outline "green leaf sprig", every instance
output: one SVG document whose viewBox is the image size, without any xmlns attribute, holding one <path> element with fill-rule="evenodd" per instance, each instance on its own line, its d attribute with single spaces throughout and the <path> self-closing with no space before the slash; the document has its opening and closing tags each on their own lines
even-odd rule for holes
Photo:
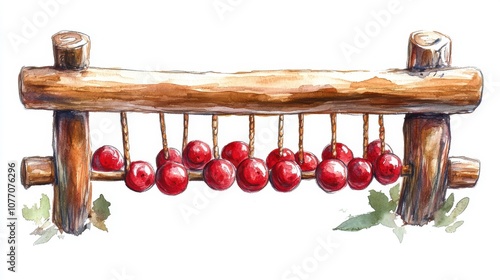
<svg viewBox="0 0 500 280">
<path fill-rule="evenodd" d="M 370 190 L 368 198 L 368 201 L 373 211 L 363 214 L 351 217 L 333 229 L 343 231 L 357 231 L 375 226 L 380 224 L 387 227 L 392 228 L 393 232 L 401 243 L 406 232 L 404 225 L 398 220 L 398 216 L 395 211 L 399 201 L 400 184 L 397 184 L 389 190 L 389 197 L 381 191 Z M 456 204 L 454 209 L 452 210 L 454 202 L 454 195 L 452 192 L 448 197 L 442 206 L 434 215 L 434 227 L 445 227 L 446 233 L 454 233 L 465 221 L 456 221 L 459 215 L 464 212 L 468 205 L 469 201 L 468 197 L 463 198 Z"/>
</svg>

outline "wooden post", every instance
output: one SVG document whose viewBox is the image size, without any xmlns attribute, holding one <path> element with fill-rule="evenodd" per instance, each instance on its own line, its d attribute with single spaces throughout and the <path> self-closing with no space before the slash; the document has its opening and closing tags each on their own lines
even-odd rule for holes
<svg viewBox="0 0 500 280">
<path fill-rule="evenodd" d="M 411 114 L 406 114 L 403 127 L 404 139 L 404 165 L 410 166 L 410 175 L 404 177 L 397 212 L 405 223 L 415 225 L 423 225 L 432 220 L 435 212 L 441 207 L 446 195 L 447 173 L 449 161 L 448 157 L 450 142 L 450 126 L 448 114 Z M 420 71 L 449 66 L 451 59 L 451 40 L 446 36 L 437 32 L 416 31 L 410 35 L 407 69 L 415 71 Z"/>
<path fill-rule="evenodd" d="M 53 124 L 53 141 L 55 176 L 54 186 L 53 221 L 59 229 L 67 233 L 78 235 L 86 229 L 85 225 L 91 209 L 91 185 L 90 181 L 91 163 L 91 154 L 89 138 L 89 112 L 67 111 L 54 111 Z M 81 33 L 66 31 L 62 31 L 52 36 L 55 69 L 64 69 L 80 71 L 88 68 L 90 49 L 90 40 L 88 36 Z"/>
</svg>

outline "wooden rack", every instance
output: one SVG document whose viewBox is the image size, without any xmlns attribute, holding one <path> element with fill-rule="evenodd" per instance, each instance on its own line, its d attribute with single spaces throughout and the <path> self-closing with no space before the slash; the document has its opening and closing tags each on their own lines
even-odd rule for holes
<svg viewBox="0 0 500 280">
<path fill-rule="evenodd" d="M 241 115 L 311 114 L 345 113 L 354 114 L 405 114 L 403 129 L 405 145 L 404 158 L 404 175 L 400 202 L 397 210 L 406 224 L 424 225 L 433 218 L 434 212 L 443 204 L 447 187 L 456 188 L 475 186 L 479 176 L 479 160 L 462 157 L 448 157 L 451 138 L 449 120 L 450 114 L 472 113 L 481 101 L 483 82 L 481 72 L 474 68 L 456 68 L 449 65 L 451 58 L 451 40 L 439 32 L 416 31 L 410 35 L 407 69 L 379 71 L 344 71 L 292 70 L 256 71 L 235 73 L 153 72 L 89 67 L 90 39 L 86 34 L 70 31 L 62 31 L 52 36 L 55 64 L 49 67 L 23 67 L 19 75 L 19 93 L 22 104 L 28 109 L 54 110 L 53 137 L 54 156 L 24 158 L 22 165 L 22 183 L 27 188 L 33 185 L 54 184 L 53 221 L 62 231 L 78 235 L 84 230 L 91 206 L 91 180 L 124 180 L 124 172 L 98 172 L 90 170 L 91 154 L 89 132 L 89 112 L 126 112 Z M 190 180 L 201 180 L 200 172 L 191 172 Z M 303 178 L 314 178 L 314 173 L 304 173 Z M 144 77 L 155 76 L 154 83 Z"/>
</svg>

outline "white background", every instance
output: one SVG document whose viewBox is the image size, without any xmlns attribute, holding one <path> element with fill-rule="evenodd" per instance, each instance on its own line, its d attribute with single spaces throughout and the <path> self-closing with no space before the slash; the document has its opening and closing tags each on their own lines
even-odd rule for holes
<svg viewBox="0 0 500 280">
<path fill-rule="evenodd" d="M 150 70 L 235 71 L 262 69 L 380 69 L 405 68 L 407 39 L 411 32 L 422 29 L 438 30 L 453 39 L 453 66 L 476 66 L 484 73 L 485 85 L 482 103 L 473 114 L 452 116 L 452 137 L 451 154 L 481 159 L 481 178 L 475 189 L 454 191 L 457 198 L 470 197 L 469 207 L 462 216 L 465 223 L 454 235 L 432 226 L 408 227 L 404 241 L 401 245 L 389 229 L 381 226 L 355 233 L 333 232 L 333 228 L 350 216 L 370 211 L 367 202 L 368 190 L 356 192 L 347 188 L 335 194 L 326 194 L 312 181 L 303 182 L 292 194 L 277 193 L 269 186 L 257 194 L 246 194 L 235 185 L 225 192 L 215 193 L 201 182 L 190 182 L 187 192 L 175 197 L 163 196 L 155 187 L 146 193 L 139 194 L 129 191 L 122 182 L 93 182 L 93 198 L 102 193 L 111 203 L 111 215 L 106 222 L 109 233 L 93 228 L 76 237 L 65 234 L 63 239 L 55 238 L 45 245 L 32 246 L 37 237 L 29 235 L 34 226 L 20 218 L 18 225 L 17 273 L 8 272 L 5 260 L 0 267 L 0 279 L 110 279 L 115 280 L 138 279 L 423 279 L 457 280 L 500 277 L 497 260 L 500 250 L 498 214 L 498 150 L 497 146 L 499 73 L 496 29 L 500 23 L 494 1 L 259 1 L 237 0 L 171 1 L 80 1 L 39 0 L 2 2 L 0 10 L 1 164 L 0 177 L 6 186 L 7 161 L 20 161 L 24 156 L 51 155 L 52 111 L 25 110 L 18 98 L 17 76 L 22 66 L 53 65 L 50 36 L 61 30 L 76 30 L 88 34 L 92 39 L 91 66 Z M 162 145 L 157 115 L 129 114 L 132 159 L 152 161 Z M 91 113 L 92 149 L 105 144 L 122 145 L 118 114 Z M 306 116 L 305 148 L 318 155 L 330 139 L 328 116 Z M 360 116 L 339 116 L 338 138 L 360 156 L 362 144 L 362 122 Z M 276 146 L 277 117 L 257 119 L 257 157 L 263 157 Z M 247 139 L 247 117 L 220 117 L 220 144 Z M 387 142 L 402 156 L 402 115 L 386 117 Z M 37 203 L 42 192 L 52 196 L 52 186 L 38 186 L 26 191 L 19 183 L 17 194 L 18 217 L 23 205 Z M 210 117 L 192 116 L 189 137 L 210 142 Z M 182 135 L 181 116 L 167 115 L 169 141 L 173 147 L 180 147 Z M 296 116 L 286 116 L 285 146 L 297 150 Z M 0 226 L 0 260 L 6 259 L 7 227 Z M 6 190 L 1 192 L 1 224 L 6 223 Z M 376 117 L 372 117 L 370 137 L 377 137 Z M 355 53 L 346 54 L 340 46 L 355 47 Z M 388 189 L 373 182 L 369 189 L 384 190 Z"/>
</svg>

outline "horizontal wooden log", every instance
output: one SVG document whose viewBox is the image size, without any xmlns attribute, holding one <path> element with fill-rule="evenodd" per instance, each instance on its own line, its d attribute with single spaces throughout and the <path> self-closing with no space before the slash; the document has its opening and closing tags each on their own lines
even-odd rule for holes
<svg viewBox="0 0 500 280">
<path fill-rule="evenodd" d="M 208 72 L 204 73 L 182 72 L 153 72 L 113 69 L 91 68 L 81 72 L 56 70 L 52 67 L 23 67 L 19 76 L 20 99 L 26 108 L 31 109 L 119 112 L 124 111 L 204 114 L 265 114 L 328 113 L 334 112 L 344 113 L 398 114 L 407 113 L 469 113 L 477 107 L 481 100 L 483 82 L 481 72 L 473 68 L 444 68 L 420 72 L 404 70 L 370 71 L 340 71 L 284 70 L 242 72 L 230 74 Z"/>
<path fill-rule="evenodd" d="M 448 180 L 448 188 L 467 188 L 474 187 L 479 179 L 480 169 L 480 161 L 478 160 L 465 157 L 449 157 Z"/>
<path fill-rule="evenodd" d="M 23 186 L 27 189 L 34 185 L 39 185 L 52 184 L 54 181 L 54 166 L 52 157 L 27 157 L 23 159 L 21 167 L 21 178 Z M 452 157 L 449 159 L 448 182 L 448 188 L 464 188 L 473 187 L 476 183 L 479 176 L 479 161 L 464 157 Z M 96 181 L 122 181 L 125 177 L 124 171 L 105 172 L 99 171 L 91 171 L 91 180 Z M 203 180 L 201 171 L 189 171 L 189 179 L 192 181 L 199 181 Z M 315 173 L 313 172 L 302 172 L 302 179 L 315 179 Z M 405 172 L 401 176 L 408 176 L 410 171 L 410 166 L 405 166 Z"/>
<path fill-rule="evenodd" d="M 55 178 L 53 157 L 31 157 L 27 158 L 23 158 L 21 165 L 21 183 L 26 189 L 34 185 L 39 185 L 52 184 Z"/>
</svg>

